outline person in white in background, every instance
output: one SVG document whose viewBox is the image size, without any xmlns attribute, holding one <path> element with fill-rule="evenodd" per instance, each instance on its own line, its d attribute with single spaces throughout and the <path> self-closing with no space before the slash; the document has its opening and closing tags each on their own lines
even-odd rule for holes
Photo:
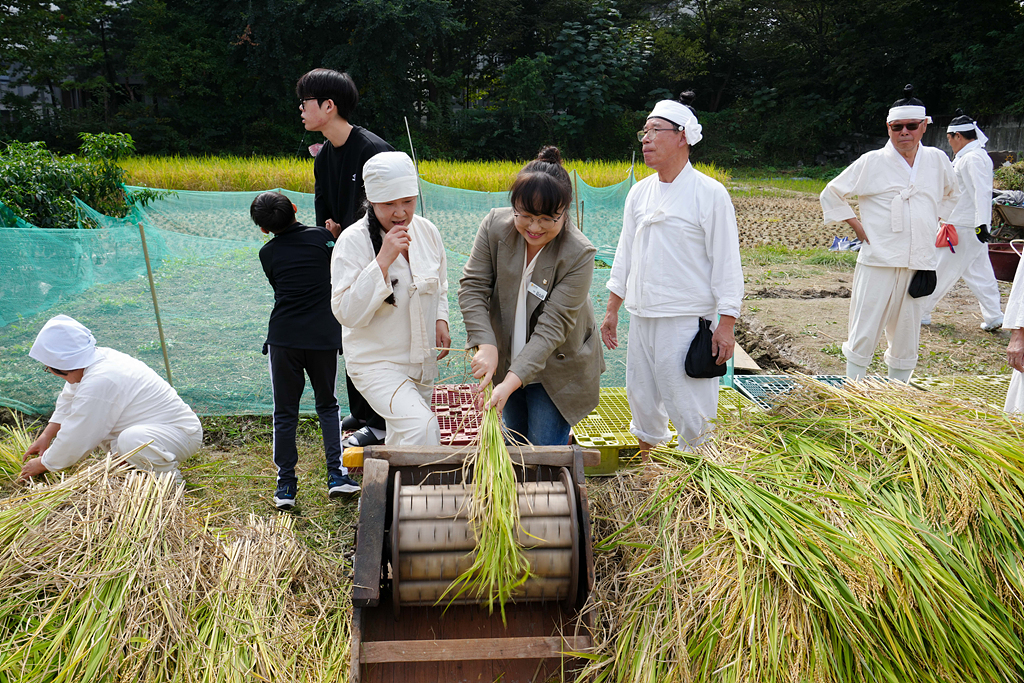
<svg viewBox="0 0 1024 683">
<path fill-rule="evenodd" d="M 419 180 L 411 158 L 402 152 L 379 152 L 362 167 L 367 203 L 367 215 L 342 232 L 334 249 L 331 266 L 332 310 L 341 324 L 347 371 L 358 391 L 387 424 L 386 445 L 439 445 L 441 429 L 430 407 L 433 384 L 438 374 L 437 361 L 447 355 L 450 342 L 448 318 L 446 254 L 439 232 L 432 222 L 415 214 Z M 434 346 L 441 348 L 435 359 Z"/>
<path fill-rule="evenodd" d="M 907 291 L 917 271 L 934 271 L 937 263 L 936 226 L 939 219 L 950 215 L 959 194 L 952 165 L 943 151 L 919 144 L 930 120 L 923 103 L 914 97 L 912 85 L 905 86 L 904 98 L 895 102 L 887 115 L 888 141 L 884 148 L 864 154 L 828 184 L 819 197 L 826 224 L 846 221 L 862 242 L 855 270 L 848 325 L 848 338 L 841 347 L 847 361 L 847 376 L 852 379 L 863 379 L 884 330 L 888 343 L 885 358 L 889 377 L 908 382 L 917 363 L 923 298 L 912 298 Z M 847 201 L 851 196 L 859 196 L 860 220 Z"/>
<path fill-rule="evenodd" d="M 601 329 L 603 342 L 610 350 L 617 347 L 618 311 L 623 302 L 631 316 L 627 354 L 626 392 L 632 415 L 630 429 L 643 452 L 669 440 L 669 419 L 677 429 L 679 449 L 690 450 L 709 438 L 708 421 L 717 415 L 719 378 L 691 378 L 684 372 L 684 357 L 698 330 L 700 317 L 714 322 L 720 316 L 712 338 L 712 354 L 720 366 L 734 355 L 734 323 L 740 312 L 743 284 L 735 211 L 724 185 L 696 170 L 689 160 L 691 147 L 702 139 L 701 127 L 691 106 L 693 92 L 684 92 L 678 100 L 662 100 L 656 104 L 639 136 L 646 165 L 658 172 L 634 185 L 627 196 L 621 233 L 608 283 L 609 299 Z"/>
<path fill-rule="evenodd" d="M 1024 259 L 1021 259 L 1016 270 L 1012 288 L 1007 303 L 1002 328 L 1011 331 L 1011 337 L 1007 349 L 1007 360 L 1013 371 L 1004 407 L 1005 411 L 1009 413 L 1024 413 L 1024 274 Z"/>
<path fill-rule="evenodd" d="M 96 346 L 96 340 L 84 325 L 66 315 L 58 315 L 47 322 L 40 331 L 29 353 L 30 357 L 42 363 L 47 371 L 66 381 L 48 425 L 25 453 L 26 462 L 20 474 L 21 481 L 48 471 L 58 471 L 73 465 L 98 446 L 124 456 L 145 446 L 127 457 L 127 462 L 139 469 L 173 477 L 179 484 L 184 481 L 178 466 L 199 450 L 202 444 L 202 428 L 199 419 L 171 386 L 144 363 L 116 350 Z"/>
<path fill-rule="evenodd" d="M 955 227 L 959 243 L 954 247 L 939 247 L 936 290 L 924 304 L 922 324 L 930 324 L 933 308 L 952 288 L 961 277 L 978 300 L 983 318 L 980 328 L 986 331 L 997 330 L 1003 323 L 999 289 L 988 253 L 987 245 L 992 212 L 993 164 L 985 148 L 988 139 L 973 120 L 957 108 L 957 116 L 947 128 L 947 139 L 955 154 L 953 165 L 960 194 L 960 198 L 947 221 Z"/>
</svg>

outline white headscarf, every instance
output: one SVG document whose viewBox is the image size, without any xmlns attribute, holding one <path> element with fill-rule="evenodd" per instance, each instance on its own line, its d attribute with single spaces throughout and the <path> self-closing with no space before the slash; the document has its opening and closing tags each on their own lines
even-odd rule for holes
<svg viewBox="0 0 1024 683">
<path fill-rule="evenodd" d="M 932 123 L 932 118 L 926 114 L 925 106 L 915 105 L 898 106 L 890 108 L 886 121 L 887 124 L 898 120 L 925 120 L 928 124 Z"/>
<path fill-rule="evenodd" d="M 675 100 L 661 100 L 654 107 L 648 118 L 657 117 L 665 119 L 684 129 L 687 143 L 692 146 L 698 143 L 702 138 L 702 128 L 697 119 L 689 107 Z"/>
<path fill-rule="evenodd" d="M 88 367 L 94 362 L 96 354 L 96 341 L 89 329 L 69 316 L 59 315 L 50 319 L 40 331 L 29 352 L 29 356 L 49 367 L 63 371 L 69 371 Z"/>
<path fill-rule="evenodd" d="M 366 197 L 371 202 L 387 202 L 418 195 L 418 176 L 411 158 L 405 152 L 391 151 L 378 153 L 369 159 L 364 165 L 362 173 Z"/>
<path fill-rule="evenodd" d="M 973 122 L 969 124 L 952 124 L 947 127 L 947 133 L 963 132 L 972 130 L 976 132 L 977 136 L 977 139 L 982 147 L 986 146 L 988 138 L 978 126 L 976 122 Z"/>
</svg>

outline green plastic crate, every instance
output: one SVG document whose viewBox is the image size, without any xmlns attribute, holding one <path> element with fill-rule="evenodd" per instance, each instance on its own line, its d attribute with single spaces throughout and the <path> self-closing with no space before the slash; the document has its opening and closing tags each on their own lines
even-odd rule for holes
<svg viewBox="0 0 1024 683">
<path fill-rule="evenodd" d="M 1011 374 L 999 375 L 932 377 L 913 377 L 910 383 L 917 388 L 941 394 L 999 411 L 1003 410 L 1011 378 Z"/>
</svg>

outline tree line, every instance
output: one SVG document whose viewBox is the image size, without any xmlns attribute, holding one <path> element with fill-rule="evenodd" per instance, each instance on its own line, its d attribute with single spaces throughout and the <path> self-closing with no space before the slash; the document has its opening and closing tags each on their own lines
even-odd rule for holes
<svg viewBox="0 0 1024 683">
<path fill-rule="evenodd" d="M 399 148 L 407 148 L 405 118 L 420 156 L 457 159 L 528 158 L 543 144 L 556 143 L 572 158 L 626 158 L 638 148 L 634 135 L 653 102 L 691 88 L 707 137 L 696 149 L 697 158 L 730 166 L 821 161 L 821 153 L 864 137 L 882 136 L 885 111 L 909 81 L 934 114 L 951 114 L 958 106 L 975 116 L 1024 113 L 1024 10 L 1018 0 L 672 0 L 331 0 L 0 0 L 0 74 L 11 77 L 1 101 L 0 138 L 44 141 L 52 149 L 74 149 L 79 132 L 128 132 L 141 153 L 301 155 L 315 139 L 301 128 L 294 89 L 296 78 L 309 69 L 322 66 L 350 72 L 362 93 L 352 122 L 369 127 Z"/>
</svg>

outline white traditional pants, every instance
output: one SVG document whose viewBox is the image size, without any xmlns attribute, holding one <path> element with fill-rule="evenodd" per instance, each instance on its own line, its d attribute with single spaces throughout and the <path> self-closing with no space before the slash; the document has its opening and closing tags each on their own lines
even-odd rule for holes
<svg viewBox="0 0 1024 683">
<path fill-rule="evenodd" d="M 917 363 L 923 298 L 913 299 L 907 292 L 915 269 L 868 266 L 858 263 L 855 268 L 848 327 L 848 338 L 841 347 L 848 362 L 865 367 L 870 364 L 874 352 L 884 330 L 888 344 L 884 358 L 888 367 L 899 370 L 913 370 Z"/>
<path fill-rule="evenodd" d="M 430 407 L 433 383 L 420 383 L 420 365 L 405 365 L 387 362 L 372 364 L 347 364 L 346 369 L 355 386 L 376 413 L 383 417 L 387 424 L 386 445 L 394 446 L 417 445 L 440 445 L 440 431 L 438 422 Z"/>
<path fill-rule="evenodd" d="M 140 424 L 127 428 L 118 435 L 115 441 L 110 442 L 109 449 L 125 456 L 149 441 L 153 442 L 126 458 L 127 462 L 137 469 L 171 476 L 179 483 L 184 481 L 178 466 L 198 451 L 202 444 L 202 429 L 198 426 L 193 429 L 184 429 L 174 426 L 159 424 Z"/>
<path fill-rule="evenodd" d="M 1004 407 L 1004 411 L 1008 413 L 1024 413 L 1024 374 L 1018 371 L 1012 370 L 1011 380 Z"/>
<path fill-rule="evenodd" d="M 988 325 L 992 325 L 1002 319 L 1000 293 L 988 253 L 988 245 L 978 240 L 974 228 L 957 227 L 959 241 L 954 254 L 948 246 L 939 249 L 936 291 L 925 303 L 923 310 L 923 320 L 929 320 L 935 305 L 949 292 L 959 279 L 963 279 L 978 300 L 984 321 Z"/>
<path fill-rule="evenodd" d="M 693 316 L 652 318 L 633 315 L 630 319 L 627 355 L 626 390 L 632 416 L 629 431 L 641 441 L 656 445 L 670 440 L 669 419 L 677 429 L 679 450 L 691 450 L 711 436 L 709 421 L 717 416 L 719 378 L 697 379 L 687 376 L 684 369 L 685 355 L 698 329 L 698 317 Z"/>
</svg>

